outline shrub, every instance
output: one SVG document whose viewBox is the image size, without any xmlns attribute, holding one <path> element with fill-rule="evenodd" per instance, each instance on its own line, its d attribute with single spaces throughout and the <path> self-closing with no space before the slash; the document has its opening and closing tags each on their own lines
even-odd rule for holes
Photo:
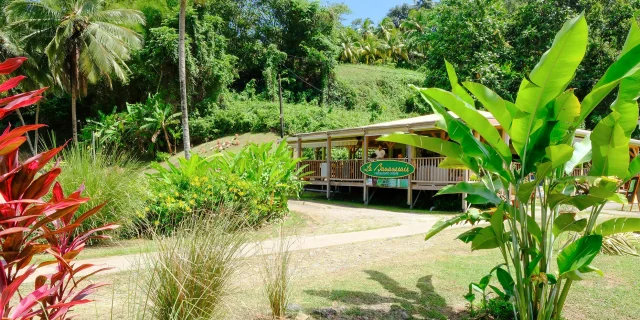
<svg viewBox="0 0 640 320">
<path fill-rule="evenodd" d="M 78 273 L 93 268 L 90 264 L 77 264 L 73 261 L 84 249 L 89 238 L 106 238 L 97 232 L 115 229 L 118 225 L 108 224 L 92 230 L 80 231 L 78 226 L 98 212 L 102 204 L 76 216 L 81 206 L 91 199 L 81 197 L 82 187 L 66 197 L 59 183 L 54 182 L 62 170 L 56 166 L 44 171 L 46 165 L 63 149 L 56 148 L 31 157 L 23 162 L 19 162 L 19 148 L 26 140 L 25 133 L 42 127 L 42 125 L 27 125 L 12 130 L 8 127 L 0 137 L 0 173 L 2 177 L 0 185 L 0 221 L 1 263 L 3 267 L 0 273 L 0 290 L 2 294 L 0 301 L 0 314 L 3 319 L 67 319 L 72 307 L 91 301 L 84 299 L 104 283 L 83 284 L 89 276 L 105 269 L 91 270 L 88 276 L 77 277 Z M 44 89 L 1 98 L 0 119 L 14 110 L 34 104 L 40 100 Z M 57 267 L 50 273 L 34 277 L 35 289 L 31 291 L 23 284 L 41 265 L 52 264 Z M 12 58 L 0 64 L 0 74 L 10 74 L 24 62 L 26 58 Z M 14 88 L 26 77 L 18 76 L 5 81 L 0 87 L 2 93 Z M 32 263 L 34 256 L 46 252 L 53 261 L 37 265 Z"/>
<path fill-rule="evenodd" d="M 153 196 L 148 200 L 148 205 L 145 209 L 148 225 L 153 227 L 154 231 L 160 234 L 169 234 L 186 218 L 192 216 L 195 211 L 207 211 L 215 207 L 219 201 L 218 195 L 214 193 L 212 182 L 213 178 L 210 161 L 202 158 L 194 153 L 189 161 L 184 158 L 178 158 L 178 166 L 168 162 L 164 165 L 155 163 L 151 167 L 158 172 L 147 175 L 150 180 L 150 189 Z"/>
<path fill-rule="evenodd" d="M 63 186 L 78 185 L 84 184 L 85 191 L 91 199 L 80 207 L 82 211 L 100 204 L 106 202 L 105 206 L 101 212 L 83 221 L 78 230 L 85 231 L 90 230 L 110 222 L 116 222 L 122 226 L 115 235 L 120 238 L 127 238 L 137 235 L 136 222 L 143 213 L 149 193 L 147 189 L 148 185 L 146 176 L 140 173 L 140 164 L 125 153 L 111 147 L 100 147 L 94 150 L 86 147 L 69 147 L 61 152 L 62 161 L 60 166 L 64 169 L 58 178 Z M 69 192 L 73 191 L 67 186 L 64 191 Z"/>
<path fill-rule="evenodd" d="M 152 165 L 157 172 L 149 174 L 151 191 L 154 195 L 149 202 L 147 218 L 150 225 L 154 225 L 156 231 L 165 234 L 170 233 L 181 221 L 195 213 L 202 215 L 212 211 L 221 203 L 235 205 L 238 221 L 242 221 L 243 226 L 254 227 L 271 220 L 284 216 L 287 211 L 287 200 L 290 195 L 297 195 L 303 184 L 298 178 L 300 171 L 296 168 L 300 159 L 293 159 L 285 142 L 276 147 L 271 143 L 260 145 L 251 144 L 245 147 L 237 154 L 217 154 L 211 159 L 205 159 L 194 154 L 190 160 L 180 159 L 178 165 L 167 163 L 166 167 L 159 164 Z"/>
<path fill-rule="evenodd" d="M 224 311 L 223 305 L 224 299 L 231 290 L 231 279 L 241 260 L 237 258 L 244 243 L 243 234 L 236 232 L 229 232 L 237 223 L 229 218 L 237 215 L 232 207 L 220 206 L 215 215 L 205 216 L 200 219 L 193 217 L 182 222 L 172 237 L 158 239 L 158 252 L 147 256 L 148 262 L 152 267 L 146 278 L 148 297 L 148 305 L 156 320 L 190 319 L 222 319 Z"/>
</svg>

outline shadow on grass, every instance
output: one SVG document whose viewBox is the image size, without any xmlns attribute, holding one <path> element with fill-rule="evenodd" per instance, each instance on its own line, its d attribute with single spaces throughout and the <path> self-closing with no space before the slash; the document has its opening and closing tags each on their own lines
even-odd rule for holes
<svg viewBox="0 0 640 320">
<path fill-rule="evenodd" d="M 415 288 L 406 288 L 402 286 L 395 280 L 381 272 L 372 270 L 365 270 L 371 280 L 378 282 L 390 295 L 384 295 L 368 292 L 341 290 L 306 290 L 305 293 L 324 298 L 331 301 L 337 301 L 347 305 L 348 309 L 322 309 L 314 310 L 314 316 L 324 319 L 387 319 L 391 320 L 400 319 L 461 319 L 468 315 L 457 311 L 447 305 L 445 299 L 435 292 L 432 282 L 432 275 L 421 277 L 417 282 Z"/>
</svg>

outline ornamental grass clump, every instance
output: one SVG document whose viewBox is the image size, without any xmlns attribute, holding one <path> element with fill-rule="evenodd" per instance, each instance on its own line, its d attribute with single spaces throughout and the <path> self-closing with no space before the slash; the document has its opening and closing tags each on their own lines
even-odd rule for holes
<svg viewBox="0 0 640 320">
<path fill-rule="evenodd" d="M 0 275 L 0 316 L 4 319 L 68 319 L 74 306 L 91 302 L 86 298 L 105 283 L 87 283 L 91 276 L 109 268 L 96 268 L 93 264 L 78 264 L 74 260 L 85 248 L 90 239 L 103 239 L 108 237 L 99 233 L 118 228 L 116 224 L 105 224 L 92 229 L 82 231 L 78 228 L 85 221 L 98 213 L 104 204 L 93 207 L 84 212 L 79 212 L 80 207 L 91 200 L 82 196 L 83 186 L 66 196 L 62 187 L 56 180 L 61 173 L 60 166 L 47 166 L 64 147 L 55 148 L 36 155 L 23 162 L 19 161 L 19 148 L 27 139 L 24 134 L 42 127 L 44 125 L 26 125 L 14 129 L 7 127 L 0 137 L 0 242 L 2 246 L 0 252 L 2 268 Z M 0 98 L 0 119 L 13 111 L 37 103 L 42 97 L 43 89 Z M 0 64 L 0 75 L 10 74 L 24 62 L 26 58 L 11 58 Z M 26 77 L 18 76 L 9 79 L 0 85 L 0 92 L 4 93 L 15 88 Z M 33 257 L 39 254 L 46 254 L 51 260 L 38 264 L 33 263 Z M 38 270 L 48 265 L 51 270 Z M 33 284 L 26 282 L 33 279 Z"/>
<path fill-rule="evenodd" d="M 281 226 L 280 233 L 280 237 L 276 241 L 272 252 L 264 252 L 263 271 L 264 290 L 270 307 L 273 319 L 285 319 L 291 293 L 291 283 L 293 275 L 292 264 L 292 253 L 290 250 L 291 242 L 285 237 Z"/>
<path fill-rule="evenodd" d="M 407 144 L 442 154 L 447 157 L 440 167 L 466 169 L 479 178 L 477 182 L 463 182 L 441 189 L 438 194 L 464 193 L 469 204 L 488 209 L 471 208 L 463 214 L 435 225 L 427 234 L 427 240 L 450 225 L 469 222 L 474 228 L 457 237 L 471 246 L 472 250 L 497 249 L 504 260 L 478 282 L 470 284 L 466 299 L 471 302 L 488 289 L 506 301 L 513 301 L 515 318 L 523 320 L 562 319 L 563 310 L 573 283 L 604 274 L 593 261 L 603 247 L 603 238 L 616 234 L 640 231 L 640 218 L 619 218 L 603 221 L 597 219 L 606 202 L 626 203 L 626 198 L 618 193 L 621 186 L 640 173 L 640 157 L 630 160 L 629 144 L 631 136 L 638 124 L 638 99 L 640 91 L 640 28 L 635 20 L 620 55 L 581 102 L 570 85 L 586 52 L 588 43 L 588 27 L 584 16 L 580 15 L 566 22 L 556 36 L 552 45 L 527 77 L 522 80 L 515 102 L 505 100 L 480 83 L 459 82 L 452 65 L 445 61 L 452 89 L 448 91 L 436 88 L 421 88 L 417 90 L 439 116 L 436 126 L 448 133 L 451 141 L 410 134 L 392 134 L 378 140 Z M 576 131 L 594 109 L 614 88 L 618 88 L 617 98 L 610 107 L 612 112 L 597 123 L 592 133 L 581 139 L 576 139 Z M 575 207 L 579 211 L 586 211 L 590 214 L 585 219 L 559 209 L 563 205 Z M 500 129 L 476 109 L 476 102 L 491 113 Z M 588 175 L 575 175 L 575 168 L 590 161 Z M 567 243 L 563 242 L 568 231 L 578 235 Z M 497 279 L 499 284 L 492 285 L 491 279 Z"/>
<path fill-rule="evenodd" d="M 171 237 L 159 238 L 157 253 L 149 254 L 147 264 L 152 267 L 145 280 L 147 288 L 149 304 L 147 306 L 154 318 L 159 320 L 196 319 L 223 319 L 226 311 L 225 300 L 233 288 L 231 280 L 242 260 L 238 259 L 244 243 L 243 233 L 234 232 L 236 222 L 232 220 L 234 208 L 220 206 L 215 215 L 209 215 L 198 218 L 191 218 L 183 221 Z"/>
<path fill-rule="evenodd" d="M 100 146 L 96 148 L 89 148 L 81 146 L 69 146 L 60 153 L 61 160 L 60 165 L 63 170 L 58 179 L 64 186 L 84 184 L 85 191 L 91 200 L 81 206 L 81 210 L 85 210 L 108 200 L 104 207 L 99 215 L 95 215 L 85 221 L 79 226 L 79 230 L 90 230 L 109 222 L 116 222 L 121 226 L 113 236 L 120 238 L 129 238 L 138 236 L 140 227 L 138 222 L 143 215 L 149 195 L 147 177 L 140 172 L 141 164 L 117 148 L 106 146 Z"/>
</svg>

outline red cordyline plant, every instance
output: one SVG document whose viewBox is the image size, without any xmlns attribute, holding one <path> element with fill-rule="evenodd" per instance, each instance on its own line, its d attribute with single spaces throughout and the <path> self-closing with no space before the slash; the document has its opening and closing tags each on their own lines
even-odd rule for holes
<svg viewBox="0 0 640 320">
<path fill-rule="evenodd" d="M 30 158 L 23 162 L 19 162 L 18 149 L 26 140 L 25 133 L 39 128 L 43 125 L 27 125 L 15 129 L 7 128 L 0 137 L 0 232 L 2 273 L 0 271 L 0 316 L 4 319 L 67 319 L 71 307 L 91 301 L 85 298 L 105 283 L 83 285 L 83 281 L 92 275 L 108 268 L 98 268 L 91 264 L 76 264 L 73 260 L 84 250 L 87 239 L 108 237 L 95 233 L 119 227 L 112 224 L 79 234 L 75 231 L 84 220 L 97 213 L 102 205 L 76 216 L 79 207 L 90 199 L 81 197 L 82 188 L 65 197 L 61 185 L 54 181 L 62 170 L 56 165 L 47 170 L 46 166 L 64 146 L 47 151 Z M 43 89 L 0 98 L 0 120 L 14 110 L 34 104 L 42 98 Z M 0 75 L 10 74 L 27 59 L 23 58 L 11 58 L 0 64 Z M 20 76 L 9 79 L 0 85 L 0 94 L 16 87 L 25 77 Z M 36 264 L 32 263 L 33 256 L 46 253 L 52 257 L 51 261 Z M 28 279 L 33 279 L 34 286 L 24 282 Z"/>
</svg>

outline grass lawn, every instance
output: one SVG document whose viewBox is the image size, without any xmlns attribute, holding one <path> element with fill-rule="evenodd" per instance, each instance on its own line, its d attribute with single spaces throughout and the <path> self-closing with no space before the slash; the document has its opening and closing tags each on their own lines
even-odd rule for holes
<svg viewBox="0 0 640 320">
<path fill-rule="evenodd" d="M 468 246 L 454 238 L 467 228 L 458 228 L 454 230 L 448 230 L 425 242 L 421 236 L 371 241 L 294 253 L 295 276 L 291 303 L 315 319 L 326 319 L 321 315 L 330 307 L 335 314 L 330 319 L 402 319 L 408 315 L 416 319 L 467 319 L 466 302 L 462 297 L 471 281 L 477 281 L 501 260 L 496 251 L 490 250 L 471 252 Z M 636 319 L 640 311 L 640 306 L 637 302 L 640 290 L 640 274 L 637 266 L 640 261 L 638 257 L 600 256 L 592 263 L 606 272 L 604 277 L 574 283 L 566 308 L 566 319 Z M 236 282 L 237 290 L 229 299 L 230 319 L 252 319 L 267 314 L 267 306 L 261 282 L 259 258 L 249 258 L 238 273 Z M 92 319 L 97 314 L 111 313 L 111 297 L 115 297 L 115 315 L 123 315 L 127 302 L 127 288 L 131 288 L 131 275 L 123 272 L 106 276 L 102 281 L 113 283 L 114 287 L 100 290 L 95 297 L 98 301 L 90 306 L 82 307 L 81 319 Z"/>
</svg>

